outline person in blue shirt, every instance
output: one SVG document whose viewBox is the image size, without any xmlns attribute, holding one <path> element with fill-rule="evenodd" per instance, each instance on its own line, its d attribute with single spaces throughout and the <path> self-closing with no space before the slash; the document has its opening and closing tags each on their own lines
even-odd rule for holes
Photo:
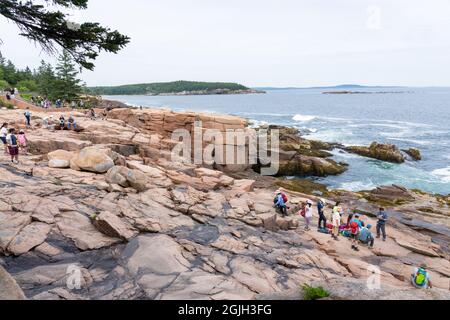
<svg viewBox="0 0 450 320">
<path fill-rule="evenodd" d="M 327 221 L 326 217 L 324 213 L 325 204 L 325 200 L 321 199 L 320 199 L 317 204 L 319 219 L 318 224 L 318 228 L 319 230 L 324 229 L 326 229 Z M 323 225 L 322 227 L 322 223 L 323 221 Z"/>
<path fill-rule="evenodd" d="M 374 245 L 374 238 L 370 230 L 372 226 L 371 225 L 367 225 L 367 226 L 362 228 L 359 235 L 359 241 L 365 244 L 368 244 L 370 250 L 371 249 L 372 249 Z"/>
<path fill-rule="evenodd" d="M 278 192 L 276 198 L 275 206 L 281 211 L 282 215 L 287 215 L 287 207 L 285 202 L 283 198 L 283 194 L 280 192 Z"/>
<path fill-rule="evenodd" d="M 385 229 L 387 218 L 388 220 L 388 216 L 384 208 L 380 208 L 379 212 L 377 216 L 378 220 L 377 225 L 377 238 L 379 239 L 382 233 L 383 237 L 383 241 L 386 241 L 386 227 Z"/>
</svg>

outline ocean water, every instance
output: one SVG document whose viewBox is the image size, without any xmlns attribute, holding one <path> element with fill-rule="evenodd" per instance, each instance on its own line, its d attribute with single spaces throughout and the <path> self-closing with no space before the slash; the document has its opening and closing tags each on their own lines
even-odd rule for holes
<svg viewBox="0 0 450 320">
<path fill-rule="evenodd" d="M 322 94 L 322 89 L 271 90 L 264 94 L 239 95 L 183 96 L 117 96 L 105 97 L 138 106 L 169 108 L 180 111 L 187 110 L 231 114 L 247 118 L 257 123 L 267 123 L 294 126 L 300 129 L 305 138 L 341 143 L 347 145 L 368 145 L 374 141 L 396 144 L 400 148 L 416 147 L 422 151 L 423 161 L 408 161 L 403 164 L 392 164 L 345 153 L 338 150 L 333 151 L 335 160 L 349 163 L 349 170 L 342 175 L 316 179 L 332 188 L 342 188 L 355 191 L 371 189 L 379 185 L 396 184 L 442 194 L 450 194 L 450 88 L 380 88 L 367 89 L 362 91 L 387 91 L 392 93 L 332 95 Z"/>
</svg>

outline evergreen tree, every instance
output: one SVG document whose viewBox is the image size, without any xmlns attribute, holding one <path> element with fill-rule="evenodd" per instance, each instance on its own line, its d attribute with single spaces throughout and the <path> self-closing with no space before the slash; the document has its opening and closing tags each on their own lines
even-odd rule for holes
<svg viewBox="0 0 450 320">
<path fill-rule="evenodd" d="M 55 76 L 54 71 L 51 65 L 42 60 L 36 74 L 37 83 L 37 87 L 40 94 L 47 97 L 54 98 L 55 84 L 56 80 Z"/>
<path fill-rule="evenodd" d="M 58 9 L 64 9 L 69 8 L 82 10 L 87 8 L 88 0 L 48 0 L 42 1 L 24 0 L 0 0 L 0 14 L 15 23 L 21 31 L 21 35 L 38 44 L 46 51 L 50 53 L 55 53 L 57 49 L 61 48 L 67 51 L 73 58 L 75 62 L 85 68 L 92 70 L 94 66 L 93 62 L 101 51 L 116 53 L 122 49 L 129 41 L 128 37 L 121 34 L 117 31 L 112 31 L 108 28 L 102 26 L 98 23 L 88 22 L 79 25 L 72 23 L 68 20 L 68 14 Z"/>
<path fill-rule="evenodd" d="M 79 96 L 82 91 L 82 87 L 81 80 L 77 78 L 79 73 L 74 64 L 69 52 L 64 50 L 58 59 L 58 63 L 56 67 L 56 80 L 54 86 L 54 93 L 55 97 L 68 101 L 77 100 Z"/>
</svg>

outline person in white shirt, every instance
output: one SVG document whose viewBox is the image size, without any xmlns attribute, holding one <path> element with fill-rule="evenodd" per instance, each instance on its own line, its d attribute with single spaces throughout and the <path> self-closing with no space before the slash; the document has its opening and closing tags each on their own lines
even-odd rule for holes
<svg viewBox="0 0 450 320">
<path fill-rule="evenodd" d="M 336 240 L 338 240 L 339 230 L 339 228 L 341 224 L 341 215 L 339 211 L 340 210 L 333 210 L 332 215 L 332 224 L 333 228 L 332 237 Z"/>
<path fill-rule="evenodd" d="M 312 207 L 313 203 L 310 199 L 309 201 L 308 199 L 307 204 L 305 211 L 305 220 L 306 224 L 305 229 L 306 231 L 310 230 L 309 226 L 311 222 L 313 216 L 313 212 Z"/>
<path fill-rule="evenodd" d="M 0 139 L 2 142 L 4 146 L 5 155 L 6 154 L 8 154 L 7 142 L 6 138 L 8 133 L 8 125 L 7 123 L 3 123 L 0 129 Z"/>
</svg>

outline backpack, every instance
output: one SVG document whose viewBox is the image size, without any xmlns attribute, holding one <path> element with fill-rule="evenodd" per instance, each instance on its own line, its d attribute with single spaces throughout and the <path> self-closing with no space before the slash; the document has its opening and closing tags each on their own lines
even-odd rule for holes
<svg viewBox="0 0 450 320">
<path fill-rule="evenodd" d="M 350 224 L 350 226 L 352 234 L 357 234 L 359 228 L 359 224 L 355 221 L 352 221 Z"/>
<path fill-rule="evenodd" d="M 17 139 L 15 135 L 11 135 L 10 138 L 12 147 L 13 146 L 17 146 Z"/>
<path fill-rule="evenodd" d="M 415 284 L 417 284 L 419 286 L 423 286 L 425 282 L 427 277 L 427 273 L 424 269 L 420 268 L 419 269 L 415 277 Z"/>
<path fill-rule="evenodd" d="M 300 210 L 299 213 L 302 217 L 305 217 L 306 213 L 306 208 L 304 208 Z"/>
<path fill-rule="evenodd" d="M 283 192 L 282 194 L 283 200 L 286 204 L 288 202 L 288 198 Z"/>
</svg>

